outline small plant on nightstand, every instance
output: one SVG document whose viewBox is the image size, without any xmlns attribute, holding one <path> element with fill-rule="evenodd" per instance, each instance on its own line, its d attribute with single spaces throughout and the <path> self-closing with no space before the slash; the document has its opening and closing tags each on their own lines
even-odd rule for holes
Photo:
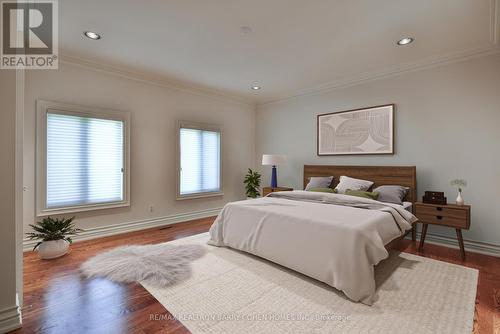
<svg viewBox="0 0 500 334">
<path fill-rule="evenodd" d="M 462 196 L 462 192 L 463 188 L 467 186 L 467 181 L 462 179 L 455 179 L 450 182 L 451 186 L 454 186 L 458 188 L 458 195 L 456 200 L 456 204 L 458 205 L 462 205 L 464 204 L 464 200 Z"/>
<path fill-rule="evenodd" d="M 261 182 L 261 174 L 249 168 L 244 180 L 247 198 L 255 198 L 259 197 L 259 189 Z"/>
<path fill-rule="evenodd" d="M 27 238 L 31 240 L 39 240 L 32 250 L 38 249 L 40 258 L 45 259 L 53 259 L 64 255 L 68 252 L 69 246 L 72 242 L 71 236 L 76 235 L 84 230 L 77 228 L 73 222 L 74 217 L 68 219 L 66 218 L 54 218 L 48 217 L 43 219 L 35 224 L 30 224 L 34 232 L 27 233 Z"/>
</svg>

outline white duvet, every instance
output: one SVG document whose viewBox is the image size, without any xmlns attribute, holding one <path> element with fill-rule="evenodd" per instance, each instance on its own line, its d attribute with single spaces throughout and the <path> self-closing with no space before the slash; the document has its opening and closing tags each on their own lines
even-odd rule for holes
<svg viewBox="0 0 500 334">
<path fill-rule="evenodd" d="M 253 254 L 269 260 L 326 283 L 344 292 L 349 299 L 371 305 L 375 300 L 374 266 L 389 255 L 384 246 L 410 229 L 416 218 L 400 205 L 383 203 L 373 200 L 344 195 L 301 191 L 271 193 L 268 197 L 229 203 L 224 207 L 210 229 L 210 244 L 217 246 L 226 246 Z"/>
</svg>

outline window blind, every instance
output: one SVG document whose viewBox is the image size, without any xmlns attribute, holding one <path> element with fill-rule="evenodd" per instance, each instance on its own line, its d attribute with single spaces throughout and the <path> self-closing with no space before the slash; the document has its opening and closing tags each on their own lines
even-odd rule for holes
<svg viewBox="0 0 500 334">
<path fill-rule="evenodd" d="M 220 132 L 180 127 L 180 195 L 191 195 L 200 193 L 217 192 L 221 190 L 220 178 L 221 170 L 220 162 L 221 138 Z"/>
<path fill-rule="evenodd" d="M 124 122 L 120 120 L 105 119 L 70 115 L 53 112 L 47 112 L 46 167 L 46 205 L 49 209 L 66 207 L 118 202 L 124 200 Z"/>
</svg>

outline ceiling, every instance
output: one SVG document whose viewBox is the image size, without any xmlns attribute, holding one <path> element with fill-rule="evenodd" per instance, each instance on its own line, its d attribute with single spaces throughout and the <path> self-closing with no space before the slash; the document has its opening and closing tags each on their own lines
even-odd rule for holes
<svg viewBox="0 0 500 334">
<path fill-rule="evenodd" d="M 115 66 L 130 72 L 145 74 L 178 84 L 206 91 L 215 92 L 251 103 L 263 103 L 313 91 L 317 89 L 332 87 L 402 69 L 475 53 L 498 47 L 500 0 L 494 0 L 262 0 L 154 0 L 149 1 L 99 0 L 59 0 L 60 54 L 81 58 L 97 63 Z M 104 37 L 96 42 L 82 36 L 82 32 L 87 30 L 98 32 Z M 414 36 L 415 42 L 406 46 L 397 46 L 396 41 L 405 36 Z M 249 88 L 254 85 L 262 86 L 262 90 L 254 91 Z M 252 28 L 250 32 L 240 28 L 244 26 Z"/>
</svg>

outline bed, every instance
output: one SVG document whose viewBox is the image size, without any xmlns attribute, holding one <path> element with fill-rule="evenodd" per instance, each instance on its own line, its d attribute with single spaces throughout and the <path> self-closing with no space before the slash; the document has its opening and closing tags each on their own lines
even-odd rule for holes
<svg viewBox="0 0 500 334">
<path fill-rule="evenodd" d="M 411 211 L 401 205 L 385 203 L 369 199 L 337 194 L 298 191 L 272 193 L 263 198 L 227 203 L 211 227 L 209 244 L 221 247 L 229 247 L 256 255 L 316 279 L 344 292 L 347 297 L 353 301 L 371 305 L 376 301 L 376 289 L 374 275 L 374 266 L 389 256 L 388 249 L 409 232 L 416 220 Z M 382 185 L 401 185 L 410 188 L 404 200 L 414 204 L 416 197 L 416 168 L 411 166 L 320 166 L 304 165 L 304 187 L 311 176 L 334 176 L 334 187 L 341 175 L 373 181 L 374 187 Z"/>
</svg>

